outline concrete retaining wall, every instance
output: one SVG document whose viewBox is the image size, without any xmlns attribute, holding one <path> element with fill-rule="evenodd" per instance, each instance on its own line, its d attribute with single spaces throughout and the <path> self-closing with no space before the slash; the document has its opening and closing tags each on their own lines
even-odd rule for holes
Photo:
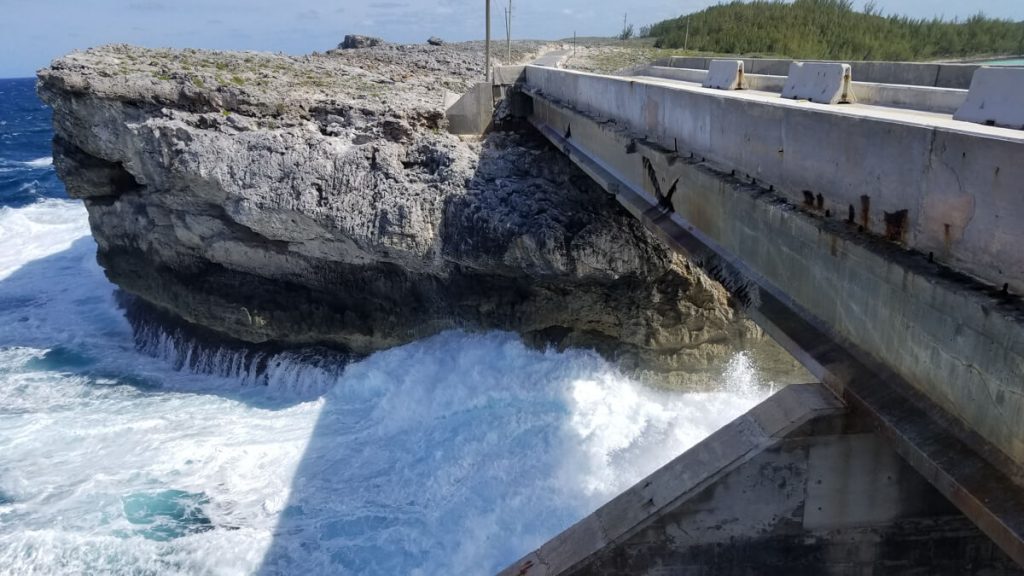
<svg viewBox="0 0 1024 576">
<path fill-rule="evenodd" d="M 877 83 L 898 84 L 964 89 L 968 89 L 974 72 L 982 66 L 975 64 L 953 64 L 865 61 L 851 61 L 853 78 L 860 81 Z M 786 76 L 792 59 L 754 59 L 743 59 L 746 73 Z M 673 57 L 656 61 L 656 65 L 686 68 L 707 69 L 712 58 L 696 57 Z"/>
<path fill-rule="evenodd" d="M 771 186 L 795 203 L 807 202 L 835 219 L 850 219 L 869 233 L 883 235 L 997 286 L 1005 285 L 1024 293 L 1024 234 L 1024 195 L 1019 192 L 1024 178 L 1024 132 L 935 119 L 897 111 L 887 116 L 846 106 L 817 105 L 746 93 L 663 85 L 653 82 L 531 67 L 527 68 L 526 88 L 594 117 L 612 120 L 638 137 L 669 149 L 701 156 Z"/>
<path fill-rule="evenodd" d="M 967 99 L 967 90 L 860 82 L 854 77 L 851 87 L 854 102 L 875 105 L 934 112 L 953 115 Z M 670 79 L 701 84 L 707 74 L 705 70 L 652 66 L 638 71 L 634 75 Z M 745 89 L 781 93 L 786 80 L 786 76 L 744 74 Z"/>
<path fill-rule="evenodd" d="M 444 104 L 449 132 L 453 134 L 464 135 L 482 135 L 491 125 L 494 108 L 493 89 L 491 83 L 479 83 L 467 93 L 461 96 L 453 93 L 446 94 Z"/>
</svg>

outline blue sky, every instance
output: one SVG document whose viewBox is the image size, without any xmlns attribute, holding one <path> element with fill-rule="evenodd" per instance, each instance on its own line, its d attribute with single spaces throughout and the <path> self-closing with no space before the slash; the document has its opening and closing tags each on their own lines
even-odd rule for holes
<svg viewBox="0 0 1024 576">
<path fill-rule="evenodd" d="M 333 0 L 0 0 L 0 77 L 29 76 L 57 56 L 77 48 L 119 42 L 153 46 L 241 49 L 302 53 L 334 47 L 347 32 L 377 35 L 396 42 L 421 42 L 433 34 L 453 41 L 482 38 L 484 0 Z M 581 35 L 611 35 L 620 29 L 625 5 L 631 21 L 639 25 L 697 10 L 718 2 L 711 0 L 514 0 L 514 37 L 554 39 L 571 36 L 574 30 Z M 903 13 L 915 16 L 966 17 L 981 10 L 990 15 L 1024 21 L 1024 0 L 881 0 L 877 3 L 888 13 Z M 504 30 L 501 7 L 495 8 L 495 30 Z"/>
</svg>

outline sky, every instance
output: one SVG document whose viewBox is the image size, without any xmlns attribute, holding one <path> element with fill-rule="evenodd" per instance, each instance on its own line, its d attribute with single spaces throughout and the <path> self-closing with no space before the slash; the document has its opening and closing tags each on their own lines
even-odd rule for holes
<svg viewBox="0 0 1024 576">
<path fill-rule="evenodd" d="M 0 0 L 0 77 L 28 77 L 56 57 L 73 50 L 107 43 L 128 43 L 154 47 L 184 47 L 270 51 L 301 54 L 335 47 L 347 33 L 381 36 L 390 41 L 407 43 L 422 42 L 432 35 L 453 41 L 483 38 L 484 0 Z M 571 37 L 574 31 L 581 36 L 611 36 L 621 29 L 624 11 L 637 26 L 699 10 L 718 1 L 708 0 L 513 0 L 513 38 L 556 39 Z M 988 16 L 1024 20 L 1024 0 L 880 0 L 876 3 L 888 14 L 899 13 L 917 17 L 967 17 L 982 10 Z M 493 0 L 493 24 L 496 35 L 504 31 L 503 0 Z"/>
</svg>

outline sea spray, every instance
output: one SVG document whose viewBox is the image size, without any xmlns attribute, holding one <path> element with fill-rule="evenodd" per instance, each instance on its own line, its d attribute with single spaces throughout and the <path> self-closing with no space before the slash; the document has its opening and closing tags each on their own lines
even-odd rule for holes
<svg viewBox="0 0 1024 576">
<path fill-rule="evenodd" d="M 319 351 L 268 352 L 257 361 L 244 350 L 203 346 L 165 327 L 134 331 L 97 264 L 81 205 L 65 201 L 47 201 L 1 211 L 0 255 L 0 495 L 0 574 L 137 573 L 170 574 L 269 574 L 277 571 L 383 574 L 490 573 L 522 555 L 756 403 L 765 394 L 747 359 L 737 358 L 726 392 L 690 394 L 654 391 L 627 379 L 593 352 L 533 350 L 511 334 L 450 332 L 358 360 L 329 362 Z M 152 518 L 160 528 L 155 538 L 135 505 L 149 497 L 162 507 L 169 494 L 189 495 L 187 510 L 168 505 Z"/>
</svg>

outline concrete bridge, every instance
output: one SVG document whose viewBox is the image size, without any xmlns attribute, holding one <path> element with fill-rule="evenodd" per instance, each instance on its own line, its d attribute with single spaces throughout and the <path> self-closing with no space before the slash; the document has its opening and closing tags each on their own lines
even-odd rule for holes
<svg viewBox="0 0 1024 576">
<path fill-rule="evenodd" d="M 809 369 L 821 383 L 787 388 L 507 569 L 503 574 L 1018 574 L 1024 564 L 1024 301 L 1024 70 L 992 70 L 971 66 L 880 63 L 843 64 L 692 59 L 660 62 L 626 76 L 595 75 L 542 66 L 499 69 L 494 76 L 515 109 L 670 246 L 686 254 L 725 285 L 750 316 Z"/>
</svg>

